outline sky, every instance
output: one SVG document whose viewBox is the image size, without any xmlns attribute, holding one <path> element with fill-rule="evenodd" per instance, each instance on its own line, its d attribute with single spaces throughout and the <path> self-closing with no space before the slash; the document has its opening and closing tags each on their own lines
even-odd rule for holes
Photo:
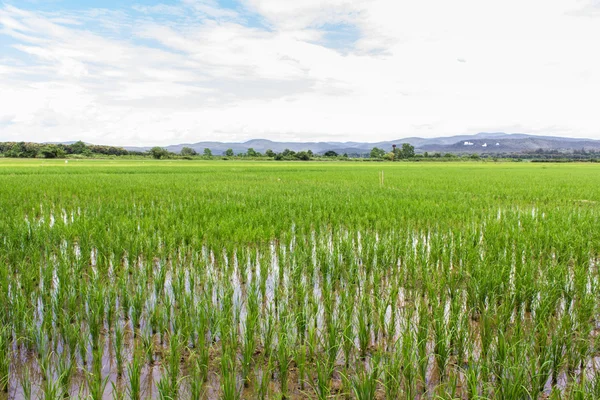
<svg viewBox="0 0 600 400">
<path fill-rule="evenodd" d="M 285 141 L 382 141 L 414 136 L 432 137 L 483 132 L 524 133 L 600 139 L 600 0 L 163 0 L 0 0 L 0 141 L 61 141 L 82 140 L 90 143 L 118 145 L 163 145 L 204 141 L 242 141 L 257 138 Z"/>
</svg>

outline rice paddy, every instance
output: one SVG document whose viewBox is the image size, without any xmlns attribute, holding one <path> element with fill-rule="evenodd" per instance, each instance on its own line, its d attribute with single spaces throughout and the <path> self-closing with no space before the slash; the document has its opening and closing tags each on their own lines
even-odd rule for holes
<svg viewBox="0 0 600 400">
<path fill-rule="evenodd" d="M 183 399 L 581 399 L 600 399 L 600 288 L 598 268 L 600 245 L 600 166 L 589 164 L 474 163 L 324 163 L 205 161 L 92 161 L 0 160 L 0 398 Z"/>
</svg>

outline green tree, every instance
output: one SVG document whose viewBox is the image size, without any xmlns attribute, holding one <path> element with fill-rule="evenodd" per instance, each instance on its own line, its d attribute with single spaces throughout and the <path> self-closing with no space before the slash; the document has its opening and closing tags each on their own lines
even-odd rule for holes
<svg viewBox="0 0 600 400">
<path fill-rule="evenodd" d="M 43 157 L 46 158 L 61 158 L 65 156 L 65 151 L 61 148 L 56 145 L 52 144 L 48 145 L 46 145 L 40 148 L 39 154 Z"/>
<path fill-rule="evenodd" d="M 212 153 L 210 149 L 209 148 L 205 148 L 203 152 L 203 156 L 210 159 L 211 157 L 212 159 Z"/>
<path fill-rule="evenodd" d="M 225 156 L 229 157 L 233 157 L 234 155 L 234 153 L 232 149 L 230 148 L 226 150 L 224 154 L 225 154 Z"/>
<path fill-rule="evenodd" d="M 25 157 L 21 154 L 23 154 L 19 145 L 15 143 L 6 151 L 5 152 L 5 156 L 8 157 L 12 158 Z"/>
<path fill-rule="evenodd" d="M 149 152 L 152 157 L 156 159 L 166 158 L 168 155 L 168 151 L 162 147 L 156 146 L 152 148 Z"/>
<path fill-rule="evenodd" d="M 183 147 L 180 152 L 181 155 L 184 156 L 192 156 L 197 155 L 197 153 L 193 148 L 187 147 Z"/>
<path fill-rule="evenodd" d="M 266 156 L 269 157 L 275 157 L 276 155 L 277 154 L 270 149 L 267 149 L 265 153 Z"/>
<path fill-rule="evenodd" d="M 307 161 L 311 158 L 307 151 L 301 151 L 297 153 L 296 154 L 296 158 L 300 160 Z"/>
<path fill-rule="evenodd" d="M 384 159 L 389 161 L 393 161 L 395 157 L 394 152 L 390 152 L 386 153 L 383 157 Z"/>
<path fill-rule="evenodd" d="M 5 153 L 5 157 L 26 158 L 33 158 L 37 156 L 41 148 L 40 144 L 34 143 L 19 142 L 17 143 L 12 143 L 9 149 Z"/>
<path fill-rule="evenodd" d="M 88 146 L 83 142 L 82 141 L 78 141 L 70 145 L 71 152 L 74 154 L 83 154 L 88 150 Z"/>
<path fill-rule="evenodd" d="M 258 155 L 258 154 L 253 148 L 249 148 L 246 153 L 248 157 L 257 157 Z"/>
<path fill-rule="evenodd" d="M 289 149 L 284 149 L 284 151 L 282 153 L 283 157 L 294 157 L 296 153 L 293 151 Z"/>
<path fill-rule="evenodd" d="M 413 146 L 408 143 L 403 143 L 402 145 L 401 154 L 402 158 L 411 158 L 415 156 L 415 153 L 414 146 Z"/>
<path fill-rule="evenodd" d="M 326 157 L 337 157 L 338 155 L 338 153 L 332 150 L 330 150 L 324 153 L 325 158 Z"/>
<path fill-rule="evenodd" d="M 375 147 L 371 150 L 370 154 L 370 158 L 381 158 L 385 155 L 385 151 L 384 150 L 377 147 Z"/>
</svg>

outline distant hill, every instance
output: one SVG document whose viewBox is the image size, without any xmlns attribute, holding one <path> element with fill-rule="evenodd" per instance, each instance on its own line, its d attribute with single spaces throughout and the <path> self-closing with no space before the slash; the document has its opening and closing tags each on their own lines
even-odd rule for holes
<svg viewBox="0 0 600 400">
<path fill-rule="evenodd" d="M 560 151 L 587 150 L 600 151 L 600 140 L 569 138 L 549 136 L 541 136 L 518 133 L 509 134 L 505 133 L 488 133 L 484 132 L 473 135 L 460 135 L 447 137 L 427 138 L 411 137 L 389 141 L 371 143 L 367 142 L 279 142 L 263 139 L 253 139 L 242 143 L 207 141 L 203 142 L 178 144 L 163 147 L 169 151 L 179 153 L 183 147 L 190 147 L 200 153 L 207 147 L 216 155 L 223 154 L 226 150 L 231 148 L 235 154 L 245 152 L 250 148 L 262 153 L 269 149 L 275 152 L 281 152 L 287 149 L 295 151 L 311 151 L 317 154 L 322 154 L 327 151 L 332 150 L 340 154 L 367 154 L 374 146 L 390 152 L 394 143 L 399 146 L 403 143 L 408 143 L 414 146 L 417 152 L 464 153 L 492 154 L 529 152 L 541 149 L 545 151 L 555 150 Z M 152 147 L 137 147 L 125 146 L 125 149 L 132 151 L 147 151 Z"/>
</svg>

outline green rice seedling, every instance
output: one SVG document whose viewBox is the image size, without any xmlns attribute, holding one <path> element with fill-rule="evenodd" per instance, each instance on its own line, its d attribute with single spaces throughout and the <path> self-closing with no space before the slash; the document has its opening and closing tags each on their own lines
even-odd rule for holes
<svg viewBox="0 0 600 400">
<path fill-rule="evenodd" d="M 556 387 L 553 387 L 553 388 L 548 396 L 548 400 L 561 400 L 562 398 L 562 394 L 560 390 Z M 569 399 L 583 399 L 583 396 L 582 398 L 583 393 L 576 388 L 572 386 L 569 390 Z"/>
<path fill-rule="evenodd" d="M 118 286 L 119 288 L 119 299 L 123 316 L 127 321 L 130 316 L 131 299 L 128 285 L 127 284 L 127 279 L 125 275 L 124 275 L 119 278 Z"/>
<path fill-rule="evenodd" d="M 137 351 L 135 350 L 131 361 L 127 367 L 127 379 L 129 383 L 127 390 L 129 398 L 133 400 L 141 400 L 141 376 L 142 366 L 141 357 Z"/>
<path fill-rule="evenodd" d="M 433 322 L 434 344 L 434 353 L 437 366 L 439 373 L 439 378 L 442 383 L 444 381 L 446 374 L 446 369 L 450 356 L 451 351 L 450 348 L 450 341 L 451 333 L 447 331 L 448 327 L 444 315 L 444 303 L 440 299 L 440 304 L 434 308 Z"/>
<path fill-rule="evenodd" d="M 125 392 L 123 388 L 122 384 L 111 381 L 112 397 L 113 400 L 124 400 L 125 398 Z"/>
<path fill-rule="evenodd" d="M 101 340 L 97 347 L 92 350 L 92 373 L 96 375 L 101 375 L 103 367 L 104 342 L 105 341 Z"/>
<path fill-rule="evenodd" d="M 125 339 L 123 326 L 118 322 L 114 329 L 114 342 L 113 340 L 114 351 L 117 369 L 117 378 L 119 379 L 123 376 L 124 366 L 124 339 Z"/>
<path fill-rule="evenodd" d="M 257 380 L 257 384 L 256 395 L 259 400 L 265 400 L 269 398 L 269 385 L 271 381 L 271 377 L 274 366 L 271 356 L 264 358 L 261 368 L 256 369 Z"/>
<path fill-rule="evenodd" d="M 82 327 L 80 328 L 78 336 L 78 347 L 81 360 L 83 367 L 87 366 L 88 356 L 88 343 L 89 337 L 87 331 L 83 325 L 78 325 Z"/>
<path fill-rule="evenodd" d="M 158 333 L 160 337 L 160 344 L 162 347 L 165 343 L 165 340 L 170 333 L 170 328 L 169 324 L 170 320 L 170 311 L 172 306 L 169 300 L 163 300 L 163 305 L 160 309 L 158 320 Z"/>
<path fill-rule="evenodd" d="M 298 370 L 298 384 L 301 390 L 305 390 L 305 383 L 307 379 L 307 344 L 300 344 L 296 347 L 295 352 L 294 359 L 296 363 Z"/>
<path fill-rule="evenodd" d="M 370 320 L 369 313 L 370 315 L 370 309 L 366 297 L 363 297 L 359 313 L 358 320 L 358 332 L 357 334 L 359 343 L 360 355 L 361 359 L 364 360 L 367 354 L 370 341 L 370 335 L 371 335 L 369 322 Z"/>
<path fill-rule="evenodd" d="M 294 310 L 295 316 L 294 320 L 296 324 L 296 331 L 299 336 L 299 341 L 302 345 L 305 343 L 308 320 L 307 311 L 305 302 L 306 296 L 306 288 L 303 282 L 301 282 L 298 277 L 298 282 L 294 285 L 295 299 L 295 305 Z M 297 270 L 300 268 L 296 268 Z"/>
<path fill-rule="evenodd" d="M 534 355 L 531 359 L 531 369 L 533 372 L 533 377 L 536 383 L 536 389 L 538 393 L 543 392 L 547 380 L 550 375 L 552 366 L 550 345 L 549 340 L 549 333 L 545 323 L 540 323 L 537 327 L 535 335 L 534 349 Z"/>
<path fill-rule="evenodd" d="M 357 400 L 374 400 L 377 388 L 379 373 L 378 367 L 376 364 L 372 366 L 370 372 L 366 368 L 350 378 L 350 386 L 354 395 Z"/>
<path fill-rule="evenodd" d="M 69 355 L 71 359 L 76 359 L 77 353 L 77 349 L 79 338 L 79 331 L 76 326 L 70 322 L 71 321 L 75 321 L 76 319 L 73 315 L 68 322 L 68 319 L 65 315 L 64 329 L 64 333 L 63 338 L 68 349 Z"/>
<path fill-rule="evenodd" d="M 116 288 L 112 286 L 109 286 L 106 293 L 106 304 L 105 308 L 106 314 L 106 322 L 108 327 L 114 326 L 116 314 L 117 295 Z"/>
<path fill-rule="evenodd" d="M 447 379 L 444 382 L 436 386 L 434 390 L 435 394 L 435 398 L 440 399 L 454 400 L 464 398 L 461 396 L 459 396 L 459 377 L 455 370 L 449 370 Z"/>
<path fill-rule="evenodd" d="M 144 305 L 145 294 L 145 290 L 143 288 L 143 284 L 139 284 L 133 295 L 131 299 L 131 310 L 130 317 L 132 324 L 132 328 L 134 333 L 134 337 L 137 337 L 141 324 L 141 317 Z"/>
<path fill-rule="evenodd" d="M 318 352 L 319 346 L 319 339 L 318 330 L 316 326 L 316 322 L 308 325 L 307 334 L 308 361 L 309 362 L 313 362 L 316 358 Z M 312 318 L 316 321 L 317 317 L 315 316 Z"/>
<path fill-rule="evenodd" d="M 563 367 L 566 361 L 565 354 L 567 330 L 570 329 L 570 321 L 559 327 L 552 334 L 549 350 L 550 352 L 550 359 L 552 372 L 551 377 L 553 387 L 558 383 L 558 376 L 562 367 Z M 568 321 L 570 319 L 567 313 L 565 314 L 567 316 L 562 318 Z"/>
<path fill-rule="evenodd" d="M 527 398 L 531 397 L 532 393 L 535 389 L 535 381 L 531 380 L 528 359 L 531 349 L 531 344 L 525 341 L 518 341 L 510 345 L 508 351 L 506 364 L 503 368 L 503 374 L 506 376 L 497 384 L 496 393 L 496 397 L 500 399 Z"/>
<path fill-rule="evenodd" d="M 401 397 L 402 361 L 402 357 L 401 348 L 386 352 L 382 360 L 383 364 L 382 370 L 383 378 L 383 382 L 386 398 L 393 399 Z"/>
<path fill-rule="evenodd" d="M 100 334 L 103 327 L 104 317 L 104 294 L 102 288 L 93 292 L 88 299 L 88 305 L 87 324 L 91 340 L 92 351 L 98 348 L 100 344 Z"/>
<path fill-rule="evenodd" d="M 263 340 L 263 347 L 266 355 L 270 355 L 272 348 L 273 339 L 275 331 L 275 325 L 274 312 L 270 307 L 266 309 L 265 314 L 263 318 L 262 332 L 263 332 L 262 336 Z"/>
<path fill-rule="evenodd" d="M 333 371 L 330 364 L 326 361 L 320 359 L 322 358 L 317 358 L 315 362 L 316 383 L 314 389 L 318 399 L 320 400 L 324 400 L 330 397 L 331 391 L 331 378 Z"/>
<path fill-rule="evenodd" d="M 600 376 L 596 373 L 591 380 L 585 380 L 581 383 L 585 388 L 586 399 L 596 399 L 600 398 Z"/>
<path fill-rule="evenodd" d="M 170 378 L 167 376 L 163 376 L 157 383 L 158 398 L 161 400 L 174 400 L 176 399 L 171 392 L 170 383 Z"/>
<path fill-rule="evenodd" d="M 46 379 L 43 385 L 42 394 L 43 400 L 62 400 L 64 396 L 59 383 L 54 381 L 51 379 Z"/>
<path fill-rule="evenodd" d="M 326 325 L 326 342 L 324 346 L 327 356 L 327 360 L 330 365 L 330 369 L 333 370 L 341 347 L 340 335 L 339 322 L 337 317 L 331 317 Z"/>
<path fill-rule="evenodd" d="M 158 303 L 155 306 L 151 308 L 148 312 L 149 314 L 149 318 L 148 323 L 152 331 L 153 336 L 154 335 L 162 331 L 161 328 L 161 309 Z"/>
<path fill-rule="evenodd" d="M 93 372 L 95 373 L 88 373 L 87 385 L 90 399 L 93 400 L 103 400 L 105 391 L 107 385 L 109 381 L 109 375 L 103 378 L 101 373 Z"/>
<path fill-rule="evenodd" d="M 9 347 L 9 343 L 7 331 L 5 328 L 0 331 L 0 392 L 8 393 L 9 376 L 10 370 Z"/>
<path fill-rule="evenodd" d="M 189 350 L 197 348 L 197 339 L 198 335 L 197 326 L 197 322 L 198 317 L 196 313 L 197 309 L 195 306 L 195 299 L 193 299 L 191 295 L 188 294 L 186 302 L 185 309 L 190 311 L 186 311 L 186 326 L 185 330 L 187 338 Z"/>
<path fill-rule="evenodd" d="M 235 356 L 229 349 L 223 353 L 221 357 L 221 373 L 220 377 L 221 381 L 221 398 L 225 400 L 235 400 L 240 398 L 240 394 L 237 388 L 236 375 L 235 360 Z"/>
<path fill-rule="evenodd" d="M 292 354 L 290 348 L 288 332 L 289 326 L 284 313 L 282 319 L 280 322 L 278 332 L 278 337 L 277 356 L 279 376 L 281 388 L 281 396 L 285 399 L 288 395 L 288 383 L 289 369 L 292 358 Z"/>
<path fill-rule="evenodd" d="M 409 324 L 407 323 L 402 336 L 401 357 L 402 378 L 403 380 L 404 394 L 406 398 L 414 398 L 417 394 L 417 385 L 418 369 L 417 365 L 419 365 L 416 352 L 414 350 L 415 347 L 414 342 L 414 334 Z"/>
<path fill-rule="evenodd" d="M 455 344 L 454 347 L 456 355 L 456 362 L 458 366 L 462 366 L 466 362 L 469 336 L 468 317 L 466 313 L 461 315 L 460 320 L 456 326 L 455 330 L 451 332 L 454 338 L 453 340 Z"/>
<path fill-rule="evenodd" d="M 30 370 L 28 366 L 25 366 L 21 376 L 20 382 L 23 396 L 24 400 L 31 400 L 32 398 L 32 381 L 31 374 Z"/>
<path fill-rule="evenodd" d="M 56 364 L 56 371 L 57 381 L 59 384 L 62 392 L 66 394 L 68 393 L 71 383 L 74 367 L 74 363 L 73 358 L 61 356 Z"/>
<path fill-rule="evenodd" d="M 498 393 L 498 398 L 505 400 L 521 398 L 530 398 L 531 394 L 527 387 L 527 369 L 525 364 L 514 364 L 506 368 L 508 373 L 512 379 L 505 379 L 502 381 L 502 385 Z"/>
<path fill-rule="evenodd" d="M 253 283 L 249 290 L 248 298 L 247 313 L 244 326 L 244 331 L 242 347 L 242 375 L 244 382 L 244 386 L 248 387 L 250 383 L 250 376 L 253 357 L 256 347 L 256 342 L 255 333 L 259 322 L 258 295 Z"/>
<path fill-rule="evenodd" d="M 427 381 L 427 372 L 429 360 L 427 349 L 427 345 L 429 338 L 429 334 L 428 307 L 424 300 L 421 300 L 418 311 L 418 322 L 416 334 L 416 344 L 417 352 L 416 352 L 418 364 L 418 371 L 423 390 L 426 391 Z"/>
<path fill-rule="evenodd" d="M 376 318 L 375 329 L 375 336 L 378 343 L 383 342 L 387 337 L 387 325 L 386 320 L 389 301 L 388 296 L 384 295 L 374 296 L 374 301 Z M 375 278 L 374 287 L 381 287 L 379 273 L 377 273 Z M 394 313 L 392 312 L 390 315 Z"/>
<path fill-rule="evenodd" d="M 388 320 L 385 324 L 386 343 L 386 347 L 388 352 L 392 350 L 392 348 L 396 341 L 397 310 L 397 300 L 398 296 L 399 286 L 395 285 L 392 289 L 392 291 L 389 296 L 388 301 L 386 308 L 390 310 L 390 315 Z"/>
<path fill-rule="evenodd" d="M 479 337 L 480 337 L 482 358 L 488 361 L 488 357 L 493 341 L 493 318 L 491 315 L 491 310 L 486 308 L 482 308 L 480 312 Z"/>
<path fill-rule="evenodd" d="M 351 360 L 352 353 L 354 349 L 355 345 L 354 343 L 355 339 L 354 320 L 353 315 L 353 307 L 351 306 L 349 301 L 346 301 L 347 305 L 344 314 L 344 319 L 342 331 L 342 349 L 344 356 L 345 363 L 345 367 L 346 371 L 349 369 Z"/>
<path fill-rule="evenodd" d="M 501 387 L 504 383 L 504 380 L 508 378 L 504 372 L 505 367 L 508 362 L 508 344 L 503 332 L 499 329 L 496 339 L 494 348 L 495 350 L 493 365 L 492 367 L 494 375 L 496 385 Z"/>
<path fill-rule="evenodd" d="M 190 389 L 189 387 L 190 396 L 191 400 L 199 400 L 203 397 L 205 392 L 204 387 L 204 383 L 205 379 L 202 374 L 203 374 L 199 365 L 195 363 L 191 368 L 191 374 L 189 377 L 189 381 Z"/>
<path fill-rule="evenodd" d="M 154 365 L 154 337 L 149 329 L 144 329 L 140 336 L 141 342 L 141 347 L 146 357 L 146 363 L 151 366 Z"/>
<path fill-rule="evenodd" d="M 164 365 L 165 369 L 165 377 L 168 378 L 169 385 L 168 386 L 170 395 L 174 399 L 178 398 L 180 382 L 180 363 L 182 350 L 181 349 L 181 339 L 178 333 L 170 337 L 169 350 L 167 358 L 167 363 Z"/>
<path fill-rule="evenodd" d="M 203 305 L 198 314 L 198 326 L 197 351 L 196 364 L 201 381 L 204 382 L 208 379 L 209 353 L 209 348 L 207 340 L 207 332 L 208 328 L 207 323 L 207 316 Z"/>
<path fill-rule="evenodd" d="M 466 371 L 464 371 L 466 378 L 466 392 L 468 399 L 473 400 L 481 399 L 480 394 L 480 380 L 479 367 L 477 363 L 471 358 L 468 363 Z"/>
<path fill-rule="evenodd" d="M 39 350 L 38 364 L 41 372 L 42 378 L 44 381 L 51 377 L 51 365 L 53 354 L 49 352 L 47 348 L 43 349 Z M 45 333 L 41 333 L 41 337 L 46 338 Z M 45 341 L 48 339 L 42 339 Z"/>
</svg>

